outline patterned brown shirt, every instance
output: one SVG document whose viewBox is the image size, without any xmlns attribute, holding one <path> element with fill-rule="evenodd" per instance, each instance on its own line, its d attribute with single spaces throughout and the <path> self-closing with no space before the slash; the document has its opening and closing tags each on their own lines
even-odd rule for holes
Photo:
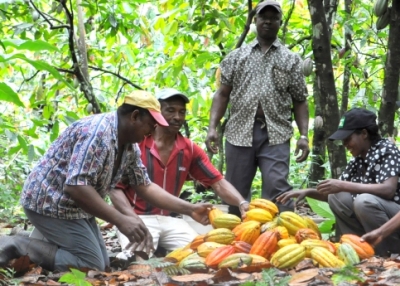
<svg viewBox="0 0 400 286">
<path fill-rule="evenodd" d="M 305 101 L 307 96 L 307 90 L 304 76 L 301 70 L 301 58 L 284 46 L 277 39 L 267 51 L 263 53 L 257 39 L 252 42 L 229 53 L 221 63 L 221 82 L 226 85 L 232 86 L 232 91 L 230 95 L 230 117 L 226 126 L 225 135 L 228 142 L 234 145 L 248 147 L 252 146 L 253 125 L 259 101 L 265 114 L 270 145 L 282 144 L 291 138 L 293 134 L 291 115 L 292 100 Z"/>
</svg>

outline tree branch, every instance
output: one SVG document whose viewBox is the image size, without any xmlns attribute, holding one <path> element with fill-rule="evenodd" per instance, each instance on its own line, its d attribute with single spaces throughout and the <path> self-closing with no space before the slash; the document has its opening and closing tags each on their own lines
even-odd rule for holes
<svg viewBox="0 0 400 286">
<path fill-rule="evenodd" d="M 248 14 L 244 30 L 239 38 L 239 39 L 235 47 L 235 49 L 239 48 L 243 43 L 249 31 L 252 20 L 255 15 L 256 11 L 252 9 L 252 0 L 248 0 Z"/>
<path fill-rule="evenodd" d="M 312 38 L 312 36 L 310 35 L 306 36 L 304 36 L 296 41 L 296 42 L 288 46 L 288 49 L 291 49 L 300 44 L 304 41 L 309 40 L 313 39 Z"/>
<path fill-rule="evenodd" d="M 282 31 L 282 42 L 285 43 L 287 29 L 288 23 L 295 8 L 295 0 L 292 0 L 292 3 L 290 8 L 288 12 L 284 22 L 283 24 Z"/>
<path fill-rule="evenodd" d="M 54 67 L 58 70 L 57 71 L 71 74 L 75 74 L 76 73 L 72 70 L 71 70 L 60 68 Z"/>
<path fill-rule="evenodd" d="M 64 24 L 62 25 L 54 26 L 42 11 L 37 8 L 37 7 L 32 0 L 29 1 L 32 6 L 43 18 L 49 25 L 52 30 L 56 29 L 69 28 L 69 26 Z"/>
<path fill-rule="evenodd" d="M 130 80 L 123 76 L 118 73 L 110 71 L 97 67 L 89 65 L 88 67 L 91 69 L 104 72 L 104 73 L 111 74 L 115 76 L 134 87 L 138 89 L 143 90 L 143 88 L 130 81 Z"/>
</svg>

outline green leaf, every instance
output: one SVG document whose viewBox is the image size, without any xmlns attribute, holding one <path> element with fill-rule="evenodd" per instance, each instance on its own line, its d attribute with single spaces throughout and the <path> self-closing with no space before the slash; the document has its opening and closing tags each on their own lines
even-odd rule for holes
<svg viewBox="0 0 400 286">
<path fill-rule="evenodd" d="M 321 201 L 317 200 L 307 197 L 306 199 L 308 203 L 313 211 L 314 212 L 320 216 L 325 217 L 323 218 L 335 219 L 334 215 L 330 208 L 328 203 L 326 202 Z"/>
<path fill-rule="evenodd" d="M 114 14 L 110 14 L 108 19 L 110 23 L 111 26 L 115 28 L 117 27 L 117 22 Z"/>
<path fill-rule="evenodd" d="M 53 125 L 52 130 L 50 135 L 50 139 L 52 143 L 59 135 L 59 121 L 56 120 Z"/>
<path fill-rule="evenodd" d="M 329 219 L 324 221 L 318 225 L 319 229 L 321 232 L 322 233 L 332 233 L 333 229 L 333 225 L 335 224 L 335 220 L 331 219 Z"/>
<path fill-rule="evenodd" d="M 2 82 L 0 82 L 0 100 L 1 100 L 13 103 L 18 106 L 20 107 L 24 107 L 24 105 L 20 99 L 17 93 L 14 92 L 6 83 Z"/>
<path fill-rule="evenodd" d="M 21 44 L 18 48 L 19 49 L 26 49 L 32 51 L 41 51 L 46 50 L 54 52 L 54 51 L 58 51 L 58 48 L 44 41 L 40 40 L 36 40 L 34 41 L 27 41 Z"/>
<path fill-rule="evenodd" d="M 35 154 L 34 146 L 31 143 L 28 148 L 28 161 L 31 162 L 33 161 Z"/>
<path fill-rule="evenodd" d="M 27 153 L 28 152 L 28 148 L 26 140 L 22 136 L 18 135 L 17 138 L 19 143 L 21 147 L 24 151 L 25 152 Z"/>
</svg>

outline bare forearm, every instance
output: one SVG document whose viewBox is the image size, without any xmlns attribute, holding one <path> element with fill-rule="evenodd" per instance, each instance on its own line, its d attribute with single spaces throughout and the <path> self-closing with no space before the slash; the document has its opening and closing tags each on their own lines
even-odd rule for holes
<svg viewBox="0 0 400 286">
<path fill-rule="evenodd" d="M 146 186 L 142 185 L 138 186 L 133 186 L 139 196 L 146 201 L 152 205 L 159 208 L 182 214 L 190 215 L 193 210 L 193 205 L 187 202 L 172 195 L 157 185 L 157 184 L 152 183 Z"/>
<path fill-rule="evenodd" d="M 109 195 L 114 207 L 120 212 L 128 216 L 132 216 L 137 217 L 137 216 L 133 210 L 132 207 L 129 202 L 123 191 L 119 189 L 115 189 L 111 191 Z"/>
<path fill-rule="evenodd" d="M 366 193 L 374 195 L 386 199 L 392 199 L 394 194 L 396 190 L 397 182 L 397 176 L 388 179 L 388 180 L 381 184 L 365 184 L 343 181 L 341 187 L 344 192 L 348 192 L 354 194 L 359 194 Z"/>
<path fill-rule="evenodd" d="M 394 232 L 399 229 L 400 229 L 400 212 L 397 213 L 397 214 L 384 224 L 379 228 L 382 234 L 383 238 L 385 238 L 389 236 Z"/>
<path fill-rule="evenodd" d="M 304 189 L 305 195 L 306 197 L 310 197 L 310 198 L 318 200 L 327 202 L 328 200 L 328 196 L 320 193 L 315 189 L 306 189 L 305 191 Z"/>
<path fill-rule="evenodd" d="M 82 209 L 86 212 L 94 216 L 103 220 L 111 223 L 117 226 L 122 214 L 116 209 L 106 203 L 100 196 L 92 186 L 71 186 L 67 185 L 64 191 L 69 194 L 72 200 Z"/>
<path fill-rule="evenodd" d="M 307 101 L 294 101 L 293 103 L 295 120 L 301 135 L 307 136 L 308 132 L 309 114 Z"/>
<path fill-rule="evenodd" d="M 225 202 L 230 205 L 237 206 L 242 202 L 246 200 L 242 197 L 242 196 L 227 180 L 223 179 L 219 181 L 211 185 L 211 186 L 217 195 Z"/>
<path fill-rule="evenodd" d="M 210 116 L 209 128 L 216 128 L 221 119 L 225 113 L 229 100 L 229 96 L 232 89 L 232 87 L 222 84 L 221 86 L 214 95 L 214 97 L 212 103 L 211 111 Z"/>
</svg>

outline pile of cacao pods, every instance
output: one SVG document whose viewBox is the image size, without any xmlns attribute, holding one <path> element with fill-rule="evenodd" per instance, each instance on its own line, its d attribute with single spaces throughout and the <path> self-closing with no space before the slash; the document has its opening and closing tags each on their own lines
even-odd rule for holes
<svg viewBox="0 0 400 286">
<path fill-rule="evenodd" d="M 199 235 L 190 243 L 186 246 L 175 250 L 166 256 L 175 259 L 180 267 L 190 270 L 201 270 L 228 268 L 235 270 L 247 272 L 258 272 L 265 268 L 275 267 L 281 269 L 292 268 L 306 258 L 311 258 L 315 265 L 321 267 L 337 268 L 358 263 L 361 259 L 365 259 L 374 255 L 374 249 L 366 242 L 361 242 L 360 237 L 350 234 L 346 234 L 341 237 L 340 243 L 334 243 L 321 239 L 321 235 L 317 225 L 310 217 L 301 216 L 293 212 L 287 211 L 279 213 L 277 207 L 273 202 L 263 199 L 255 199 L 250 202 L 250 206 L 244 221 L 234 215 L 224 213 L 220 210 L 215 208 L 209 212 L 209 219 L 214 229 L 203 235 Z"/>
<path fill-rule="evenodd" d="M 390 22 L 391 18 L 391 7 L 389 7 L 389 0 L 376 0 L 374 6 L 373 11 L 374 13 L 378 18 L 376 22 L 376 26 L 377 30 L 381 30 L 388 26 Z"/>
</svg>

